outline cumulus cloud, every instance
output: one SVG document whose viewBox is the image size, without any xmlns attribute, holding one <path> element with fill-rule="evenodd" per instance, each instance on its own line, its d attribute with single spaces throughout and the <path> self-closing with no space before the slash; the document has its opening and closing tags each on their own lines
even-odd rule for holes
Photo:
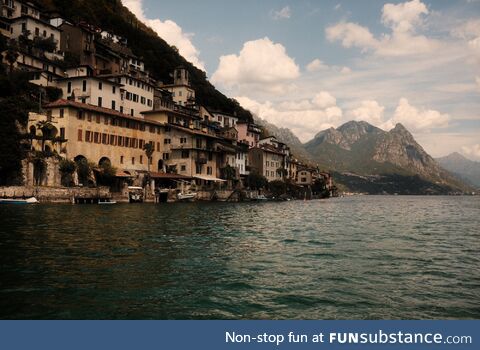
<svg viewBox="0 0 480 350">
<path fill-rule="evenodd" d="M 299 101 L 290 101 L 277 104 L 267 101 L 262 103 L 248 97 L 242 96 L 236 98 L 243 107 L 250 110 L 254 114 L 263 119 L 273 124 L 291 129 L 299 138 L 303 142 L 309 141 L 319 131 L 337 126 L 342 122 L 343 110 L 336 105 L 336 99 L 329 93 L 325 91 L 321 91 L 312 98 Z"/>
<path fill-rule="evenodd" d="M 352 22 L 340 22 L 332 26 L 326 28 L 326 37 L 330 42 L 339 41 L 345 48 L 355 47 L 359 48 L 363 51 L 372 51 L 376 54 L 382 56 L 402 56 L 406 55 L 431 52 L 439 47 L 440 43 L 436 40 L 415 33 L 417 28 L 422 26 L 424 16 L 430 14 L 425 4 L 418 0 L 413 0 L 408 2 L 397 4 L 385 4 L 382 11 L 382 22 L 386 28 L 390 29 L 392 33 L 384 33 L 378 39 L 373 35 L 368 28 Z"/>
<path fill-rule="evenodd" d="M 123 5 L 127 7 L 131 12 L 135 14 L 137 18 L 151 28 L 163 39 L 169 44 L 175 46 L 183 57 L 200 69 L 205 70 L 205 63 L 199 58 L 200 52 L 193 44 L 192 39 L 194 35 L 193 33 L 185 33 L 178 24 L 171 20 L 150 19 L 146 16 L 143 5 L 143 0 L 122 0 Z"/>
<path fill-rule="evenodd" d="M 291 10 L 289 6 L 286 6 L 281 9 L 282 10 L 272 11 L 271 14 L 272 18 L 276 20 L 287 19 L 289 19 L 291 16 Z"/>
<path fill-rule="evenodd" d="M 385 107 L 381 106 L 377 101 L 373 100 L 365 100 L 360 103 L 360 107 L 357 108 L 350 111 L 349 115 L 351 115 L 355 120 L 360 121 L 365 121 L 374 125 L 379 126 L 383 124 L 384 120 L 384 113 Z"/>
<path fill-rule="evenodd" d="M 449 126 L 450 116 L 447 114 L 443 114 L 435 110 L 423 109 L 419 109 L 411 105 L 406 98 L 401 98 L 392 118 L 384 123 L 381 127 L 387 130 L 391 129 L 398 123 L 402 123 L 405 127 L 411 131 L 427 131 L 438 128 L 444 128 Z"/>
<path fill-rule="evenodd" d="M 309 72 L 313 72 L 325 69 L 326 69 L 330 68 L 319 59 L 317 59 L 319 58 L 315 59 L 308 64 L 307 63 L 306 70 Z"/>
<path fill-rule="evenodd" d="M 462 153 L 463 153 L 467 156 L 475 158 L 480 159 L 480 144 L 476 144 L 468 146 L 463 146 L 462 149 Z"/>
<path fill-rule="evenodd" d="M 281 92 L 289 89 L 284 84 L 300 76 L 300 72 L 299 68 L 293 59 L 287 53 L 285 47 L 280 44 L 272 42 L 267 36 L 266 38 L 246 42 L 238 55 L 234 54 L 221 56 L 218 68 L 212 76 L 212 83 L 219 84 L 228 87 L 237 87 L 254 86 L 258 88 L 264 87 L 273 92 Z"/>
</svg>

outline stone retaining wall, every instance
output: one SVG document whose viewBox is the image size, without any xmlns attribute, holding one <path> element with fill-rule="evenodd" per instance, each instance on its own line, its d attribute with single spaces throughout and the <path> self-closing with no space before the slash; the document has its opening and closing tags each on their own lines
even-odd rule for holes
<svg viewBox="0 0 480 350">
<path fill-rule="evenodd" d="M 107 198 L 111 197 L 111 195 L 108 187 L 90 188 L 83 188 L 77 187 L 73 188 L 55 187 L 44 187 L 22 186 L 18 186 L 14 187 L 0 187 L 0 197 L 20 197 L 24 196 L 29 197 L 33 196 L 42 203 L 72 203 L 73 197 L 86 198 L 91 198 L 96 197 Z"/>
</svg>

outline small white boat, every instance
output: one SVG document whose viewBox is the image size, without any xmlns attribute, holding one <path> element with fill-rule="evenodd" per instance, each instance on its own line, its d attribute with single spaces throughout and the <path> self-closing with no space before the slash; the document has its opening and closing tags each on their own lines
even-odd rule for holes
<svg viewBox="0 0 480 350">
<path fill-rule="evenodd" d="M 0 198 L 0 204 L 35 204 L 40 202 L 34 197 L 30 197 L 30 198 L 23 199 L 17 198 L 18 199 L 4 198 Z"/>
<path fill-rule="evenodd" d="M 110 205 L 117 204 L 117 202 L 111 199 L 99 199 L 99 200 L 98 204 L 101 205 Z"/>
<path fill-rule="evenodd" d="M 178 193 L 177 195 L 177 199 L 181 201 L 183 200 L 187 201 L 188 200 L 193 200 L 197 195 L 197 193 L 191 192 L 188 192 L 184 193 Z"/>
<path fill-rule="evenodd" d="M 258 195 L 256 198 L 257 201 L 267 201 L 268 199 L 265 195 L 261 194 L 263 195 Z"/>
</svg>

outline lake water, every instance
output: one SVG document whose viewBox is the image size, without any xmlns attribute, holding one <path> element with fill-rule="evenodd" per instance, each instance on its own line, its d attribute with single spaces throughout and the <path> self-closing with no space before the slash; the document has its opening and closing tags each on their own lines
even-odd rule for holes
<svg viewBox="0 0 480 350">
<path fill-rule="evenodd" d="M 186 203 L 154 205 L 78 206 L 66 205 L 0 206 L 0 318 L 7 319 L 321 319 L 433 319 L 480 318 L 480 197 L 445 197 L 359 196 L 318 201 L 266 203 Z"/>
</svg>

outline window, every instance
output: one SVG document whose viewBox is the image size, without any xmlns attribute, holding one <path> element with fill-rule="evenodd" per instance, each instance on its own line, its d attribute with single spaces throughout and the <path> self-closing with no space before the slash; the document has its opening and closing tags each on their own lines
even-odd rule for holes
<svg viewBox="0 0 480 350">
<path fill-rule="evenodd" d="M 124 162 L 124 157 L 122 156 L 120 156 L 120 163 L 123 164 Z"/>
<path fill-rule="evenodd" d="M 64 109 L 63 108 L 59 110 L 59 118 L 64 118 Z"/>
<path fill-rule="evenodd" d="M 87 81 L 85 80 L 83 80 L 82 85 L 82 91 L 85 92 L 86 92 L 87 88 Z"/>
<path fill-rule="evenodd" d="M 98 97 L 98 106 L 101 107 L 102 107 L 102 97 Z"/>
<path fill-rule="evenodd" d="M 97 114 L 96 117 L 96 122 L 99 123 L 100 123 L 100 120 L 101 118 L 99 114 Z"/>
<path fill-rule="evenodd" d="M 129 147 L 130 143 L 130 141 L 129 137 L 125 137 L 124 140 L 124 147 Z"/>
<path fill-rule="evenodd" d="M 63 141 L 65 138 L 65 128 L 61 127 L 63 128 L 60 128 L 60 137 Z"/>
<path fill-rule="evenodd" d="M 196 172 L 197 174 L 201 174 L 202 172 L 202 165 L 197 163 L 196 166 Z"/>
<path fill-rule="evenodd" d="M 157 142 L 157 151 L 160 152 L 160 142 Z"/>
<path fill-rule="evenodd" d="M 197 138 L 196 141 L 196 148 L 202 148 L 202 140 Z"/>
<path fill-rule="evenodd" d="M 212 175 L 213 173 L 212 167 L 207 167 L 207 175 Z"/>
<path fill-rule="evenodd" d="M 84 130 L 78 129 L 78 141 L 82 142 L 80 141 L 82 141 L 83 131 Z"/>
<path fill-rule="evenodd" d="M 115 94 L 116 92 L 116 86 L 113 86 L 112 89 L 112 93 Z"/>
<path fill-rule="evenodd" d="M 169 153 L 163 153 L 163 157 L 162 155 L 163 160 L 169 160 L 170 156 L 169 158 Z"/>
<path fill-rule="evenodd" d="M 103 88 L 103 83 L 101 82 L 99 82 L 98 87 L 99 90 L 102 90 Z"/>
<path fill-rule="evenodd" d="M 111 145 L 115 146 L 116 136 L 114 135 L 110 135 L 110 142 L 109 140 L 110 145 Z"/>
<path fill-rule="evenodd" d="M 118 143 L 119 144 L 117 145 L 122 147 L 123 146 L 123 142 L 124 142 L 123 136 L 118 136 L 118 141 L 117 139 Z"/>
<path fill-rule="evenodd" d="M 67 84 L 67 93 L 71 93 L 72 91 L 72 84 L 73 83 L 69 82 Z"/>
<path fill-rule="evenodd" d="M 185 172 L 186 171 L 186 167 L 187 166 L 183 165 L 181 167 L 181 172 Z"/>
<path fill-rule="evenodd" d="M 84 119 L 84 116 L 83 111 L 79 110 L 77 113 L 77 119 L 82 120 Z"/>
<path fill-rule="evenodd" d="M 181 145 L 182 144 L 187 143 L 187 138 L 185 137 L 181 137 L 180 140 Z"/>
<path fill-rule="evenodd" d="M 94 143 L 100 143 L 100 133 L 98 132 L 94 132 Z"/>
<path fill-rule="evenodd" d="M 116 101 L 112 101 L 111 105 L 111 109 L 115 110 L 116 108 Z"/>
<path fill-rule="evenodd" d="M 184 158 L 189 158 L 189 151 L 187 150 L 183 150 L 181 154 L 181 158 L 186 159 Z"/>
<path fill-rule="evenodd" d="M 140 164 L 143 164 L 143 157 L 141 154 L 139 161 Z"/>
<path fill-rule="evenodd" d="M 104 117 L 104 124 L 107 125 L 109 124 L 109 117 L 105 116 Z"/>
<path fill-rule="evenodd" d="M 124 111 L 123 106 L 120 106 L 120 112 L 123 113 Z"/>
<path fill-rule="evenodd" d="M 37 26 L 35 29 L 35 36 L 39 36 L 39 29 Z"/>
<path fill-rule="evenodd" d="M 131 116 L 134 116 L 134 109 L 131 109 Z"/>
<path fill-rule="evenodd" d="M 171 144 L 171 139 L 164 139 L 164 144 Z"/>
<path fill-rule="evenodd" d="M 181 97 L 182 95 L 182 91 L 179 91 L 178 96 Z"/>
</svg>

